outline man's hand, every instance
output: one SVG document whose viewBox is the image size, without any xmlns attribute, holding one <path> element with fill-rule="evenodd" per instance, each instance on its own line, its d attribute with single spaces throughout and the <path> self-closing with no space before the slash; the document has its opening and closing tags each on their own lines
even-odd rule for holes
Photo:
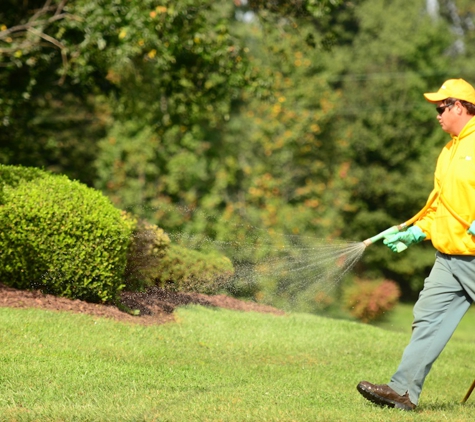
<svg viewBox="0 0 475 422">
<path fill-rule="evenodd" d="M 426 238 L 426 236 L 419 227 L 415 226 L 410 226 L 406 231 L 400 232 L 394 235 L 388 237 L 382 242 L 386 245 L 394 252 L 400 252 L 401 250 L 400 246 L 398 246 L 398 243 L 401 242 L 408 247 L 413 244 L 418 243 Z M 475 225 L 473 223 L 474 230 L 475 234 Z"/>
</svg>

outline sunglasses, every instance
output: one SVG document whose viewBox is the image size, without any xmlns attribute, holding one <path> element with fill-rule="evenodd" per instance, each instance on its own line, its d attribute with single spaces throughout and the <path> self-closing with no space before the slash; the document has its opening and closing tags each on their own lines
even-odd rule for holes
<svg viewBox="0 0 475 422">
<path fill-rule="evenodd" d="M 436 107 L 436 112 L 437 110 L 438 115 L 442 115 L 447 107 L 450 107 L 454 105 L 454 103 L 449 103 L 451 104 L 446 104 Z"/>
</svg>

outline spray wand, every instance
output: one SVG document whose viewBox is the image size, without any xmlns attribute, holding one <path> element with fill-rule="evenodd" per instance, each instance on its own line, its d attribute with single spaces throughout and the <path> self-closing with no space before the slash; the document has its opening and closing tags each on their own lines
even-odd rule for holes
<svg viewBox="0 0 475 422">
<path fill-rule="evenodd" d="M 363 241 L 364 246 L 366 247 L 376 242 L 377 241 L 405 230 L 422 216 L 433 203 L 439 194 L 439 191 L 433 190 L 425 206 L 414 216 L 412 218 L 401 224 L 393 226 L 385 230 L 374 236 Z M 399 253 L 407 249 L 407 245 L 402 242 L 396 242 L 396 249 L 398 253 Z"/>
<path fill-rule="evenodd" d="M 366 247 L 376 242 L 377 241 L 392 235 L 396 234 L 401 231 L 405 230 L 407 227 L 406 223 L 402 223 L 402 224 L 391 227 L 385 230 L 374 236 L 363 241 L 363 243 Z M 397 242 L 396 247 L 398 254 L 408 248 L 403 242 Z"/>
</svg>

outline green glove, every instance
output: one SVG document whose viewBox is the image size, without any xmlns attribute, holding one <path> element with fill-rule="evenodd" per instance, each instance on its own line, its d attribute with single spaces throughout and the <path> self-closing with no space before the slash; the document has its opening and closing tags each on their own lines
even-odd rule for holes
<svg viewBox="0 0 475 422">
<path fill-rule="evenodd" d="M 401 242 L 408 247 L 413 244 L 418 243 L 426 238 L 426 236 L 419 227 L 415 226 L 410 226 L 406 231 L 400 232 L 394 235 L 388 237 L 382 242 L 386 245 L 394 252 L 400 252 L 401 248 L 397 244 Z"/>
<path fill-rule="evenodd" d="M 473 221 L 467 232 L 471 235 L 474 236 L 475 236 L 475 221 Z"/>
</svg>

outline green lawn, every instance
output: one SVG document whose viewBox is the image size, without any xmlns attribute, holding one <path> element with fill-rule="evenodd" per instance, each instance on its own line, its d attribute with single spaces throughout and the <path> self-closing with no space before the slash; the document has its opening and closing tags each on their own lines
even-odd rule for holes
<svg viewBox="0 0 475 422">
<path fill-rule="evenodd" d="M 374 325 L 387 330 L 411 334 L 412 312 L 413 305 L 405 304 L 400 304 L 394 309 L 384 321 Z M 475 344 L 475 332 L 474 328 L 475 324 L 475 307 L 472 306 L 462 320 L 452 338 L 452 340 L 458 340 Z"/>
<path fill-rule="evenodd" d="M 428 378 L 417 412 L 410 413 L 376 407 L 364 400 L 356 391 L 356 384 L 364 378 L 374 382 L 386 382 L 396 367 L 411 330 L 399 332 L 356 323 L 303 314 L 294 314 L 284 317 L 189 306 L 178 311 L 178 322 L 154 327 L 125 324 L 87 316 L 31 309 L 25 310 L 0 308 L 0 421 L 332 421 L 473 421 L 475 396 L 465 405 L 458 404 L 475 377 L 475 364 L 472 360 L 475 336 L 463 325 L 437 362 Z M 402 307 L 394 314 L 400 321 L 410 308 Z M 463 324 L 474 323 L 475 316 L 471 311 Z"/>
</svg>

